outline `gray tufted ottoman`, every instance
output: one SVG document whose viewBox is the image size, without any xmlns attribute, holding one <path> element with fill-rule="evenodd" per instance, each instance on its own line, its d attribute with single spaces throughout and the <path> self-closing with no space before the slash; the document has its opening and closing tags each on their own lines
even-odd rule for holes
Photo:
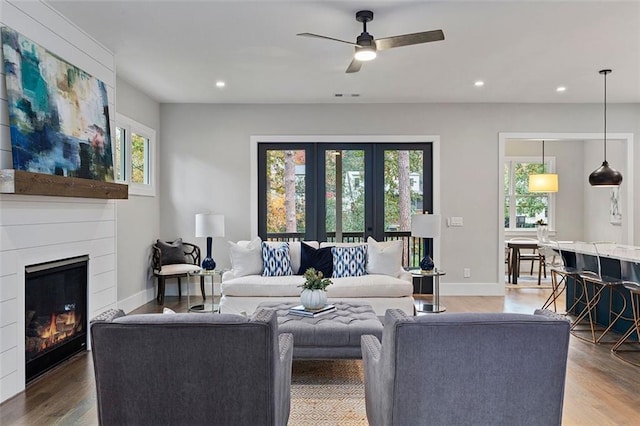
<svg viewBox="0 0 640 426">
<path fill-rule="evenodd" d="M 294 338 L 294 347 L 293 358 L 298 359 L 312 359 L 361 358 L 360 336 L 370 334 L 382 339 L 383 326 L 370 305 L 363 303 L 352 302 L 346 303 L 332 302 L 336 307 L 336 311 L 313 318 L 303 317 L 288 314 L 288 309 L 300 303 L 263 302 L 258 307 L 277 310 L 279 333 L 292 333 Z"/>
</svg>

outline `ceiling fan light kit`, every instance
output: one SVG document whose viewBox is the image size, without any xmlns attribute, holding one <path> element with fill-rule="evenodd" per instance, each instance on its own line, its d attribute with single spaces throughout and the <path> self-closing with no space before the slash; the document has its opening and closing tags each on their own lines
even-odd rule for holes
<svg viewBox="0 0 640 426">
<path fill-rule="evenodd" d="M 360 48 L 356 47 L 354 58 L 355 59 L 359 61 L 369 61 L 375 59 L 377 55 L 375 48 L 369 47 L 364 47 Z"/>
<path fill-rule="evenodd" d="M 610 69 L 605 69 L 598 72 L 604 76 L 604 160 L 601 166 L 589 175 L 589 182 L 591 186 L 610 187 L 619 186 L 623 180 L 622 174 L 618 171 L 610 167 L 606 157 L 607 135 L 606 125 L 607 121 L 606 83 L 606 76 L 613 71 Z"/>
<path fill-rule="evenodd" d="M 347 68 L 345 73 L 354 73 L 360 70 L 363 62 L 375 59 L 378 51 L 399 47 L 436 41 L 444 40 L 444 34 L 442 30 L 435 30 L 395 36 L 377 39 L 367 32 L 367 23 L 373 20 L 374 15 L 372 11 L 366 10 L 356 12 L 356 21 L 363 23 L 363 31 L 356 39 L 356 43 L 316 34 L 310 33 L 299 33 L 298 36 L 310 37 L 330 40 L 348 44 L 355 47 L 354 58 Z"/>
</svg>

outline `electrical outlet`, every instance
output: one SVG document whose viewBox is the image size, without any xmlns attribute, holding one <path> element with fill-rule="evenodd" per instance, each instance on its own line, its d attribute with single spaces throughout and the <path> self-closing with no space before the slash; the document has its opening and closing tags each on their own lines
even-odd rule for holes
<svg viewBox="0 0 640 426">
<path fill-rule="evenodd" d="M 470 268 L 464 268 L 463 273 L 464 278 L 470 278 L 471 274 Z"/>
<path fill-rule="evenodd" d="M 450 217 L 448 220 L 448 225 L 451 227 L 462 227 L 463 225 L 463 217 Z"/>
</svg>

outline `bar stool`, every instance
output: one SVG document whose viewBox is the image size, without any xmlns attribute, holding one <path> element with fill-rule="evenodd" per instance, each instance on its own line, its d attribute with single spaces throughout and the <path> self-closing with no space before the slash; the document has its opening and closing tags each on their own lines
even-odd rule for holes
<svg viewBox="0 0 640 426">
<path fill-rule="evenodd" d="M 624 281 L 623 285 L 630 293 L 633 321 L 627 332 L 624 334 L 612 348 L 611 351 L 613 355 L 622 360 L 633 365 L 640 367 L 640 355 L 632 359 L 627 355 L 632 352 L 640 353 L 640 349 L 621 349 L 622 345 L 640 345 L 640 284 L 629 281 Z M 630 337 L 635 333 L 636 337 L 636 341 L 629 341 Z"/>
<path fill-rule="evenodd" d="M 581 313 L 576 317 L 570 329 L 572 335 L 580 339 L 593 343 L 605 343 L 601 341 L 608 333 L 619 319 L 631 319 L 623 316 L 627 305 L 626 299 L 620 289 L 623 283 L 623 279 L 602 275 L 602 259 L 597 245 L 610 244 L 612 243 L 596 242 L 592 244 L 595 250 L 597 261 L 597 271 L 586 269 L 579 275 L 582 289 L 583 302 L 585 306 Z M 607 327 L 603 329 L 598 329 L 596 313 L 596 308 L 605 290 L 609 291 L 609 323 Z M 614 295 L 618 295 L 622 301 L 622 307 L 618 310 L 614 311 L 613 306 L 613 299 Z M 585 319 L 587 320 L 588 329 L 578 328 Z M 582 335 L 581 332 L 589 332 L 587 336 Z M 574 306 L 578 304 L 577 300 Z M 595 334 L 599 331 L 599 335 Z"/>
<path fill-rule="evenodd" d="M 565 291 L 568 284 L 568 277 L 574 278 L 574 282 L 579 279 L 579 276 L 582 271 L 577 264 L 575 267 L 567 266 L 560 245 L 559 241 L 551 241 L 547 244 L 540 246 L 540 252 L 543 256 L 546 267 L 550 272 L 552 289 L 551 293 L 540 309 L 548 309 L 552 304 L 554 312 L 557 312 L 557 299 Z M 573 309 L 577 303 L 583 299 L 582 295 L 575 298 L 577 300 L 572 307 Z"/>
<path fill-rule="evenodd" d="M 625 281 L 621 284 L 629 291 L 631 302 L 631 312 L 633 315 L 633 320 L 626 333 L 625 332 L 611 349 L 611 353 L 622 360 L 636 366 L 640 367 L 640 263 L 630 262 L 621 262 L 622 277 Z M 623 345 L 627 347 L 635 345 L 636 349 L 623 349 Z M 630 339 L 635 332 L 635 340 Z"/>
</svg>

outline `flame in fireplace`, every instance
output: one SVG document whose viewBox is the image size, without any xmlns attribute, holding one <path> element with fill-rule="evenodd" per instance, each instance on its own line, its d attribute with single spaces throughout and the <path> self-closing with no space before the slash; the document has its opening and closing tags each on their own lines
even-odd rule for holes
<svg viewBox="0 0 640 426">
<path fill-rule="evenodd" d="M 79 316 L 73 311 L 66 312 L 57 314 L 52 311 L 48 324 L 39 327 L 38 337 L 27 337 L 27 351 L 41 352 L 62 342 L 66 339 L 72 337 L 76 332 L 81 331 L 82 325 Z"/>
</svg>

